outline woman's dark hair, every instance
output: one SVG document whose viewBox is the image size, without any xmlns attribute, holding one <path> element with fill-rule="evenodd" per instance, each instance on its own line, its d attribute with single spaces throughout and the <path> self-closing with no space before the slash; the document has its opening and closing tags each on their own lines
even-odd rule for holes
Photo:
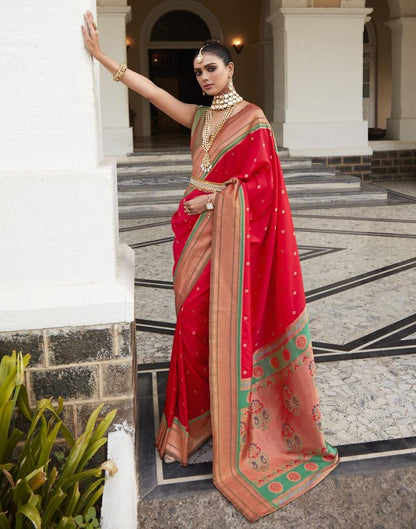
<svg viewBox="0 0 416 529">
<path fill-rule="evenodd" d="M 199 51 L 213 54 L 222 59 L 226 67 L 232 60 L 230 52 L 226 46 L 218 39 L 212 39 L 203 43 L 200 49 L 195 55 L 194 60 L 198 56 Z"/>
</svg>

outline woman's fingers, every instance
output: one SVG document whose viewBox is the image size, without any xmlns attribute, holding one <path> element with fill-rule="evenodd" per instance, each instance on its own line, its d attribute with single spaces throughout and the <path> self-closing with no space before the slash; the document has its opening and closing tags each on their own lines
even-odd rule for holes
<svg viewBox="0 0 416 529">
<path fill-rule="evenodd" d="M 184 203 L 184 210 L 186 214 L 191 215 L 198 215 L 206 211 L 206 207 L 207 197 L 206 195 L 201 195 L 199 196 L 194 198 L 189 201 L 185 202 Z"/>
<path fill-rule="evenodd" d="M 94 21 L 93 15 L 91 11 L 87 11 L 84 15 L 84 16 L 88 29 L 90 37 L 91 35 L 92 37 L 94 30 L 95 32 L 97 27 Z"/>
<path fill-rule="evenodd" d="M 87 49 L 94 57 L 99 50 L 98 37 L 98 32 L 97 27 L 94 21 L 93 15 L 90 10 L 84 13 L 85 26 L 82 26 L 82 31 L 84 38 L 85 44 Z"/>
</svg>

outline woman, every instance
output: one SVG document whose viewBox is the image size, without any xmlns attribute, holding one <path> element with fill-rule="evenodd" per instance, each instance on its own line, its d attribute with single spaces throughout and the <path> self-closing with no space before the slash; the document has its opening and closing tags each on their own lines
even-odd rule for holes
<svg viewBox="0 0 416 529">
<path fill-rule="evenodd" d="M 175 120 L 191 129 L 193 172 L 188 188 L 172 220 L 174 234 L 174 283 L 177 320 L 167 390 L 167 400 L 156 443 L 162 458 L 187 464 L 188 456 L 213 435 L 213 476 L 216 487 L 251 521 L 276 510 L 311 488 L 328 474 L 338 463 L 337 451 L 325 442 L 321 433 L 319 404 L 314 378 L 315 368 L 309 333 L 299 259 L 288 200 L 272 131 L 263 113 L 258 107 L 242 100 L 231 85 L 234 68 L 229 51 L 220 43 L 211 41 L 202 46 L 194 60 L 194 71 L 201 90 L 214 97 L 211 108 L 181 103 L 147 79 L 104 55 L 99 48 L 96 28 L 91 13 L 87 13 L 83 33 L 88 51 L 112 73 L 114 78 L 145 97 Z"/>
</svg>

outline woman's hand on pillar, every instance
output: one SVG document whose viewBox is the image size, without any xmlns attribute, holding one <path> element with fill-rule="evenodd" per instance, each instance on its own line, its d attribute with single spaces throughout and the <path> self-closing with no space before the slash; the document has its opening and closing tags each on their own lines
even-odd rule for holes
<svg viewBox="0 0 416 529">
<path fill-rule="evenodd" d="M 101 51 L 99 43 L 98 33 L 98 29 L 93 17 L 92 11 L 86 11 L 84 15 L 86 26 L 81 26 L 82 31 L 86 48 L 93 57 L 97 58 Z"/>
</svg>

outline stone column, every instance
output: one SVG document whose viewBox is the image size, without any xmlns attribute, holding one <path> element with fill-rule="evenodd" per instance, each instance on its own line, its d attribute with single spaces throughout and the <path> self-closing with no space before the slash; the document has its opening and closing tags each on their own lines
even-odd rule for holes
<svg viewBox="0 0 416 529">
<path fill-rule="evenodd" d="M 120 417 L 133 424 L 134 388 L 124 383 L 129 373 L 133 380 L 134 369 L 131 327 L 134 320 L 134 251 L 119 243 L 115 160 L 103 160 L 99 102 L 99 68 L 85 50 L 80 28 L 85 9 L 96 9 L 93 0 L 76 1 L 22 0 L 3 4 L 0 26 L 0 62 L 4 76 L 0 88 L 0 142 L 2 149 L 0 176 L 0 329 L 1 355 L 14 348 L 32 354 L 28 380 L 30 399 L 62 393 L 73 408 L 73 421 L 82 424 L 80 406 L 93 406 L 99 401 L 107 401 L 113 408 L 118 397 L 126 405 Z"/>
<path fill-rule="evenodd" d="M 274 47 L 275 92 L 274 128 L 279 146 L 288 148 L 291 154 L 318 156 L 361 155 L 371 154 L 367 136 L 368 123 L 363 120 L 362 86 L 363 64 L 363 33 L 366 17 L 373 10 L 352 7 L 330 8 L 296 7 L 276 7 L 280 2 L 274 2 L 275 7 L 267 21 L 273 25 Z M 291 2 L 282 2 L 286 5 Z"/>
<path fill-rule="evenodd" d="M 116 83 L 106 69 L 101 66 L 100 80 L 103 136 L 103 149 L 105 155 L 125 155 L 133 151 L 133 134 L 129 122 L 129 112 L 128 89 L 121 83 Z M 131 18 L 131 7 L 126 5 L 126 0 L 119 0 L 118 5 L 116 0 L 101 0 L 98 10 L 98 23 L 100 34 L 100 45 L 105 52 L 116 60 L 126 63 L 126 24 Z"/>
<path fill-rule="evenodd" d="M 402 17 L 389 21 L 386 25 L 391 29 L 392 41 L 392 105 L 391 118 L 387 120 L 388 139 L 394 139 L 408 142 L 412 142 L 416 141 L 416 64 L 415 60 L 416 40 L 416 16 L 410 16 L 406 17 Z"/>
<path fill-rule="evenodd" d="M 269 121 L 273 121 L 274 111 L 273 76 L 273 39 L 261 40 L 256 46 L 257 56 L 257 65 L 261 81 L 260 88 L 260 94 L 257 95 L 260 102 L 260 105 Z"/>
</svg>

